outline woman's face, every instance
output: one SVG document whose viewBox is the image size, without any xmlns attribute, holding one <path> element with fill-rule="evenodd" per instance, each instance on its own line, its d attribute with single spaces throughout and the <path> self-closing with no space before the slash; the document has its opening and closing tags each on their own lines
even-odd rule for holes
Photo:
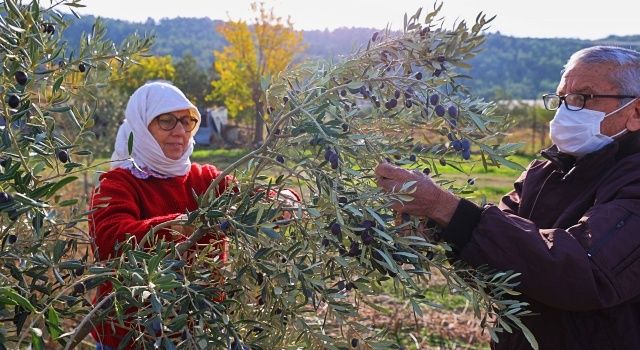
<svg viewBox="0 0 640 350">
<path fill-rule="evenodd" d="M 171 159 L 176 160 L 180 159 L 187 148 L 191 137 L 191 133 L 198 121 L 198 119 L 190 114 L 190 110 L 186 109 L 158 115 L 149 125 L 148 129 L 160 146 L 165 156 Z"/>
</svg>

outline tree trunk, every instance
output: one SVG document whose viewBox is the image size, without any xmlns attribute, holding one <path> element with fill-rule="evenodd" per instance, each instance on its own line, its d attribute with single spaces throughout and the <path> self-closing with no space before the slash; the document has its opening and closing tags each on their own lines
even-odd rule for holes
<svg viewBox="0 0 640 350">
<path fill-rule="evenodd" d="M 254 144 L 259 145 L 263 142 L 263 137 L 264 121 L 262 117 L 262 113 L 256 110 L 255 123 Z"/>
<path fill-rule="evenodd" d="M 254 104 L 255 108 L 255 120 L 254 127 L 255 125 L 254 139 L 253 143 L 256 147 L 262 144 L 263 140 L 264 118 L 263 120 L 263 105 L 260 99 L 260 92 L 254 92 L 253 97 Z"/>
<path fill-rule="evenodd" d="M 535 146 L 536 140 L 536 135 L 538 126 L 537 125 L 537 114 L 534 107 L 532 110 L 532 115 L 533 119 L 532 124 L 531 146 L 531 152 L 534 153 L 537 151 L 536 144 Z"/>
</svg>

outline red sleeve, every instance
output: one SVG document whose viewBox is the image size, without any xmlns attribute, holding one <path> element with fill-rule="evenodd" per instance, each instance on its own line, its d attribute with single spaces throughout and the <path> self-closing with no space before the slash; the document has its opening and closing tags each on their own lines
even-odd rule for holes
<svg viewBox="0 0 640 350">
<path fill-rule="evenodd" d="M 117 244 L 125 241 L 128 236 L 135 236 L 139 242 L 151 228 L 161 223 L 177 218 L 182 213 L 173 213 L 142 220 L 140 210 L 141 204 L 137 198 L 135 185 L 121 174 L 113 172 L 104 175 L 92 198 L 92 212 L 90 216 L 90 233 L 94 238 L 97 250 L 95 254 L 100 259 L 107 259 L 115 256 L 115 248 Z"/>
</svg>

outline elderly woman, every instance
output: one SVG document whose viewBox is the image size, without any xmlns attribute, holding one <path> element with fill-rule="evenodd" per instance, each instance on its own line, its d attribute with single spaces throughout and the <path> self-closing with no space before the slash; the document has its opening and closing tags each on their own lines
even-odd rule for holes
<svg viewBox="0 0 640 350">
<path fill-rule="evenodd" d="M 200 115 L 197 109 L 178 88 L 167 83 L 153 82 L 144 85 L 133 93 L 126 108 L 125 119 L 118 132 L 112 159 L 112 169 L 101 176 L 99 185 L 92 199 L 92 213 L 90 217 L 90 232 L 95 241 L 94 255 L 98 259 L 105 260 L 118 256 L 117 245 L 133 238 L 138 242 L 156 225 L 178 218 L 186 212 L 198 208 L 192 193 L 203 194 L 220 172 L 213 165 L 202 165 L 190 162 L 190 156 L 194 148 L 194 136 L 200 123 Z M 121 340 L 129 331 L 115 322 L 106 322 L 95 327 L 93 335 L 102 349 L 117 348 Z M 162 231 L 163 238 L 184 237 L 193 229 L 171 226 L 185 235 L 172 235 L 166 230 Z M 226 261 L 226 241 L 217 238 L 211 242 L 218 245 L 221 260 Z M 110 283 L 99 286 L 96 302 L 112 291 Z M 229 177 L 220 183 L 219 194 L 233 180 Z M 129 156 L 129 140 L 131 134 L 133 138 L 132 152 Z"/>
</svg>

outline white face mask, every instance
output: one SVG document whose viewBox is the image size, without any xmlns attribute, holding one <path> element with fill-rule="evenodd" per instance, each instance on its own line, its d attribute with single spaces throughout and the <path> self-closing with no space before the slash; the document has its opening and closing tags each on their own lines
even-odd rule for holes
<svg viewBox="0 0 640 350">
<path fill-rule="evenodd" d="M 578 111 L 571 111 L 566 108 L 566 102 L 561 105 L 557 110 L 553 119 L 550 123 L 550 136 L 553 142 L 561 152 L 575 156 L 580 157 L 599 150 L 610 143 L 616 138 L 626 133 L 626 129 L 610 137 L 600 133 L 600 125 L 603 119 L 623 109 L 638 99 L 636 98 L 610 113 L 606 114 L 602 112 L 584 108 Z"/>
</svg>

